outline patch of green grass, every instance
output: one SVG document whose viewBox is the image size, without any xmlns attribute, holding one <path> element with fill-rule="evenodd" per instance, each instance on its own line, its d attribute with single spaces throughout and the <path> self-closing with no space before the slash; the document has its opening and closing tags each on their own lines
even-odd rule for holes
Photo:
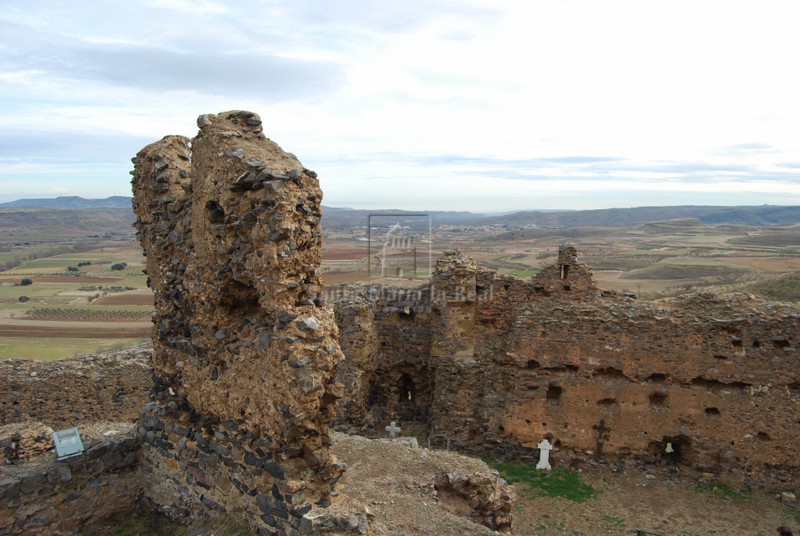
<svg viewBox="0 0 800 536">
<path fill-rule="evenodd" d="M 724 483 L 713 483 L 708 485 L 700 484 L 696 486 L 696 490 L 703 492 L 710 492 L 723 498 L 738 501 L 746 501 L 752 499 L 752 492 L 745 490 L 740 490 L 732 487 Z"/>
<path fill-rule="evenodd" d="M 584 502 L 601 493 L 591 486 L 582 482 L 576 472 L 565 469 L 557 469 L 549 472 L 537 470 L 533 464 L 500 464 L 493 465 L 509 483 L 524 483 L 532 490 L 548 496 L 561 497 L 576 502 Z"/>
<path fill-rule="evenodd" d="M 110 339 L 105 339 L 29 337 L 0 337 L 0 359 L 9 358 L 19 358 L 34 359 L 42 361 L 53 361 L 72 357 L 77 354 L 83 354 L 96 353 L 114 350 L 131 346 L 145 342 L 146 339 L 132 339 L 128 338 Z"/>
<path fill-rule="evenodd" d="M 609 532 L 619 533 L 626 525 L 626 520 L 620 517 L 613 514 L 607 514 L 602 516 L 601 521 L 605 529 Z"/>
</svg>

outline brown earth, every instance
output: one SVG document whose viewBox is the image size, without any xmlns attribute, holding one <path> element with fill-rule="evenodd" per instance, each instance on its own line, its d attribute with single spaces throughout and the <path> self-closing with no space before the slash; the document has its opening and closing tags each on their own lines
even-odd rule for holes
<svg viewBox="0 0 800 536">
<path fill-rule="evenodd" d="M 782 524 L 794 529 L 800 526 L 800 510 L 795 506 L 787 506 L 775 497 L 781 489 L 724 495 L 731 489 L 711 483 L 698 485 L 695 474 L 672 470 L 665 466 L 656 468 L 630 467 L 615 473 L 607 464 L 581 468 L 580 479 L 601 492 L 593 498 L 580 504 L 564 498 L 544 496 L 521 483 L 515 484 L 513 535 L 521 536 L 561 536 L 634 535 L 638 529 L 662 536 L 774 536 L 776 527 Z M 439 497 L 432 485 L 441 469 L 442 460 L 447 460 L 450 470 L 467 472 L 480 462 L 470 458 L 459 458 L 440 451 L 424 451 L 335 434 L 334 454 L 349 466 L 339 484 L 344 502 L 361 505 L 359 509 L 368 513 L 370 524 L 369 534 L 446 535 L 472 536 L 493 533 L 452 513 L 458 505 L 444 496 Z M 130 530 L 129 534 L 185 536 L 205 528 L 212 534 L 250 534 L 242 521 L 232 517 L 214 527 L 199 521 L 188 527 L 174 525 L 149 513 L 137 513 L 131 516 L 107 521 L 91 527 L 90 534 L 115 536 L 123 526 Z"/>
<path fill-rule="evenodd" d="M 148 338 L 151 334 L 151 327 L 132 328 L 128 327 L 112 328 L 88 327 L 84 328 L 53 326 L 11 325 L 0 325 L 0 337 L 37 337 L 60 338 Z"/>
<path fill-rule="evenodd" d="M 368 279 L 366 272 L 343 272 L 329 271 L 331 272 L 326 272 L 321 276 L 325 285 L 338 285 L 342 283 L 350 283 L 363 281 L 367 281 Z"/>
<path fill-rule="evenodd" d="M 772 536 L 779 525 L 800 527 L 800 507 L 782 504 L 778 497 L 782 491 L 796 491 L 791 482 L 782 484 L 776 481 L 773 490 L 738 491 L 689 469 L 666 465 L 585 464 L 578 470 L 581 480 L 600 492 L 582 504 L 560 497 L 549 497 L 523 483 L 515 484 L 513 534 L 521 536 L 592 536 L 604 534 L 631 535 L 638 529 L 665 536 L 703 536 L 707 535 Z M 335 434 L 334 455 L 349 466 L 341 482 L 343 493 L 351 499 L 365 504 L 374 515 L 375 529 L 381 524 L 410 535 L 483 534 L 484 527 L 466 524 L 464 519 L 449 514 L 433 513 L 434 508 L 451 512 L 458 511 L 458 505 L 437 494 L 432 485 L 443 452 L 412 449 L 408 447 L 393 448 L 382 442 L 367 442 L 358 437 Z M 449 470 L 469 471 L 479 461 L 467 457 L 448 459 Z M 559 469 L 558 453 L 553 460 L 554 469 Z"/>
<path fill-rule="evenodd" d="M 783 488 L 770 491 L 739 492 L 713 482 L 698 484 L 698 475 L 687 472 L 674 472 L 665 467 L 647 470 L 635 468 L 613 473 L 608 467 L 584 468 L 580 478 L 601 492 L 598 496 L 580 504 L 563 498 L 541 496 L 521 482 L 515 485 L 518 496 L 515 506 L 514 534 L 552 536 L 558 535 L 587 536 L 602 534 L 633 534 L 638 529 L 665 536 L 731 535 L 741 536 L 774 535 L 777 527 L 782 524 L 795 528 L 800 526 L 800 512 L 793 506 L 786 506 L 776 497 Z"/>
<path fill-rule="evenodd" d="M 323 262 L 326 260 L 357 260 L 366 257 L 367 253 L 366 248 L 354 248 L 342 247 L 340 248 L 332 248 L 326 249 L 323 253 Z"/>
</svg>

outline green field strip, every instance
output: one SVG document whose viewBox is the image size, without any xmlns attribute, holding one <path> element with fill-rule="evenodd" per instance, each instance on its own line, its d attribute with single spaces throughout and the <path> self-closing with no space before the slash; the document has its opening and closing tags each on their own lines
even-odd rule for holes
<svg viewBox="0 0 800 536">
<path fill-rule="evenodd" d="M 44 338 L 26 337 L 0 337 L 0 359 L 17 358 L 35 359 L 43 361 L 51 361 L 69 358 L 77 354 L 86 354 L 104 352 L 129 347 L 146 341 L 149 339 L 135 339 L 131 338 L 119 339 Z"/>
</svg>

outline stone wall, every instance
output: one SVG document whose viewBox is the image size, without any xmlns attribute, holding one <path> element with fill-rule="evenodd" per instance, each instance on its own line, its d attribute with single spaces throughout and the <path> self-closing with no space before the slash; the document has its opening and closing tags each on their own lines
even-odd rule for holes
<svg viewBox="0 0 800 536">
<path fill-rule="evenodd" d="M 346 299 L 338 300 L 335 309 L 341 347 L 348 359 L 338 366 L 338 381 L 345 386 L 348 396 L 337 405 L 337 421 L 342 427 L 357 431 L 373 428 L 389 418 L 410 421 L 429 421 L 433 392 L 432 372 L 428 367 L 431 342 L 431 313 L 429 288 L 414 289 L 352 285 L 345 290 Z"/>
<path fill-rule="evenodd" d="M 449 253 L 439 261 L 430 288 L 430 300 L 404 307 L 432 310 L 425 326 L 417 325 L 416 341 L 429 341 L 428 348 L 381 336 L 396 329 L 380 301 L 370 300 L 370 338 L 395 343 L 392 348 L 374 346 L 369 360 L 372 371 L 383 371 L 373 381 L 381 385 L 399 381 L 395 355 L 400 352 L 420 370 L 429 370 L 430 407 L 418 410 L 417 415 L 430 415 L 428 433 L 446 435 L 461 448 L 475 452 L 534 457 L 537 443 L 547 436 L 564 453 L 609 457 L 634 456 L 686 464 L 711 471 L 729 470 L 755 479 L 786 478 L 799 473 L 800 458 L 793 442 L 800 432 L 796 416 L 800 407 L 800 307 L 767 303 L 746 295 L 697 295 L 649 303 L 598 289 L 588 268 L 577 260 L 576 246 L 568 244 L 560 249 L 557 262 L 527 281 L 481 269 L 459 253 Z M 384 404 L 384 418 L 404 420 L 397 408 Z M 343 341 L 351 337 L 349 325 L 342 323 Z M 342 403 L 353 403 L 352 392 L 347 393 Z M 348 299 L 337 308 L 350 307 Z"/>
<path fill-rule="evenodd" d="M 131 421 L 136 419 L 147 401 L 152 372 L 149 364 L 150 348 L 140 347 L 102 354 L 83 356 L 49 363 L 32 360 L 14 359 L 0 360 L 0 376 L 3 380 L 0 384 L 0 425 L 39 420 L 55 429 L 99 421 Z"/>
<path fill-rule="evenodd" d="M 153 398 L 141 420 L 144 428 L 143 468 L 149 498 L 174 518 L 243 512 L 262 533 L 292 534 L 308 529 L 304 517 L 314 505 L 322 507 L 330 503 L 331 492 L 343 468 L 331 457 L 328 425 L 343 387 L 335 381 L 335 365 L 342 359 L 333 312 L 322 301 L 319 268 L 321 254 L 320 209 L 322 194 L 315 174 L 263 135 L 260 117 L 250 112 L 235 111 L 198 118 L 199 134 L 192 140 L 172 135 L 144 148 L 134 159 L 133 188 L 138 233 L 147 258 L 147 269 L 156 300 L 153 365 L 156 377 Z"/>
<path fill-rule="evenodd" d="M 53 451 L 14 464 L 0 466 L 0 535 L 64 535 L 80 533 L 85 525 L 134 509 L 143 487 L 137 473 L 139 441 L 132 426 L 115 424 L 106 426 L 90 426 L 80 429 L 86 451 L 83 456 L 57 461 Z"/>
</svg>

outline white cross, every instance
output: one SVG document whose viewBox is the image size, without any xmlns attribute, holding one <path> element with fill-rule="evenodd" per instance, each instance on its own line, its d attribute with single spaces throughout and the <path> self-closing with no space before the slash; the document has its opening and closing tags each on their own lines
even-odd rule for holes
<svg viewBox="0 0 800 536">
<path fill-rule="evenodd" d="M 389 434 L 391 438 L 395 438 L 401 432 L 401 428 L 397 426 L 395 421 L 392 421 L 389 425 L 385 427 L 385 429 Z"/>
<path fill-rule="evenodd" d="M 554 447 L 549 443 L 548 439 L 545 439 L 537 445 L 540 450 L 540 458 L 537 464 L 536 468 L 540 470 L 551 470 L 551 466 L 549 462 L 549 457 L 550 451 Z"/>
</svg>

